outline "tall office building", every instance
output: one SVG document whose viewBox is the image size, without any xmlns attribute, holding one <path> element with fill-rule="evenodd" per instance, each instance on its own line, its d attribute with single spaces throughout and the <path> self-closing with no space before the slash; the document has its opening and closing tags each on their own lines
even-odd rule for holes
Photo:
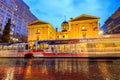
<svg viewBox="0 0 120 80">
<path fill-rule="evenodd" d="M 4 27 L 6 24 L 9 18 L 10 20 L 11 18 L 11 29 L 10 33 L 11 37 L 9 38 L 11 38 L 11 42 L 20 41 L 26 41 L 27 39 L 28 31 L 27 26 L 29 23 L 34 21 L 38 19 L 30 12 L 29 7 L 25 4 L 23 0 L 0 0 L 0 34 L 2 35 L 4 28 Z"/>
<path fill-rule="evenodd" d="M 105 26 L 106 24 L 107 33 L 110 34 L 116 34 L 120 33 L 120 6 L 108 19 L 107 21 L 106 19 Z"/>
</svg>

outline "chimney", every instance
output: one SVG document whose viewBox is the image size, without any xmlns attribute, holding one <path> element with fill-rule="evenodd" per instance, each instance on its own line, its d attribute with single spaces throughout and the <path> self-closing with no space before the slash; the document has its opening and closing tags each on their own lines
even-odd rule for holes
<svg viewBox="0 0 120 80">
<path fill-rule="evenodd" d="M 56 28 L 56 32 L 58 32 L 58 28 Z"/>
<path fill-rule="evenodd" d="M 74 19 L 72 18 L 71 16 L 70 20 Z"/>
</svg>

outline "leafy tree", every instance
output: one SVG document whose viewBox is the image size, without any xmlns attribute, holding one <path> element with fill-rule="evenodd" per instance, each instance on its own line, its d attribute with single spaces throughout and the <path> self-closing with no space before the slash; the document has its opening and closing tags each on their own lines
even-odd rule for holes
<svg viewBox="0 0 120 80">
<path fill-rule="evenodd" d="M 2 38 L 2 42 L 5 43 L 9 43 L 10 41 L 10 29 L 11 23 L 11 19 L 8 19 L 8 21 L 4 28 Z"/>
</svg>

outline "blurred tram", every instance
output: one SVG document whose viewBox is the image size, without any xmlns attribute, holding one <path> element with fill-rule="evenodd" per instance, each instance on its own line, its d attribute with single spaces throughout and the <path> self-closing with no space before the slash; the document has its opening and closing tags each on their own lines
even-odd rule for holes
<svg viewBox="0 0 120 80">
<path fill-rule="evenodd" d="M 87 55 L 92 54 L 119 54 L 120 52 L 120 36 L 118 35 L 105 35 L 103 36 L 102 36 L 94 38 L 87 38 L 73 39 L 69 39 L 49 40 L 39 41 L 35 41 L 35 50 L 44 50 L 45 53 L 51 53 L 59 55 L 62 54 L 71 54 L 71 56 L 77 54 L 89 54 Z"/>
<path fill-rule="evenodd" d="M 108 56 L 115 56 L 120 57 L 120 35 L 103 35 L 105 36 L 101 36 L 92 38 L 87 38 L 71 39 L 67 39 L 51 40 L 45 40 L 41 41 L 41 40 L 34 41 L 34 43 L 33 48 L 30 48 L 29 43 L 22 43 L 0 44 L 0 51 L 13 51 L 17 53 L 15 54 L 26 54 L 31 53 L 36 55 L 33 56 L 40 57 L 90 57 L 95 56 L 93 57 L 99 56 L 103 56 L 101 57 Z M 11 54 L 13 54 L 12 52 Z M 2 53 L 3 55 L 3 52 Z"/>
<path fill-rule="evenodd" d="M 0 50 L 4 51 L 2 50 L 6 51 L 4 50 L 7 50 L 11 51 L 9 50 L 14 51 L 27 51 L 28 49 L 28 43 L 1 43 L 0 46 Z"/>
</svg>

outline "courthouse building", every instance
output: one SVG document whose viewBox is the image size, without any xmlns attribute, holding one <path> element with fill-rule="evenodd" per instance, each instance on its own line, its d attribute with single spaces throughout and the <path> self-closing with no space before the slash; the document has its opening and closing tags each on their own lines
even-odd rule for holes
<svg viewBox="0 0 120 80">
<path fill-rule="evenodd" d="M 11 18 L 11 33 L 10 31 L 11 38 L 11 42 L 21 41 L 25 42 L 23 41 L 27 41 L 27 39 L 28 31 L 27 26 L 29 23 L 34 21 L 38 19 L 30 12 L 29 7 L 25 4 L 23 0 L 0 0 L 0 35 L 2 35 L 4 28 L 4 27 L 6 24 L 9 18 L 10 20 Z"/>
<path fill-rule="evenodd" d="M 100 18 L 98 17 L 93 16 L 85 14 L 83 14 L 75 18 L 70 19 L 69 22 L 65 21 L 61 24 L 62 31 L 58 32 L 58 31 L 59 30 L 55 29 L 54 28 L 50 23 L 39 20 L 37 20 L 33 22 L 28 25 L 28 41 L 31 46 L 35 45 L 34 44 L 34 41 L 39 40 L 55 40 L 68 39 L 83 38 L 88 38 L 97 37 L 98 35 L 98 22 Z"/>
</svg>

